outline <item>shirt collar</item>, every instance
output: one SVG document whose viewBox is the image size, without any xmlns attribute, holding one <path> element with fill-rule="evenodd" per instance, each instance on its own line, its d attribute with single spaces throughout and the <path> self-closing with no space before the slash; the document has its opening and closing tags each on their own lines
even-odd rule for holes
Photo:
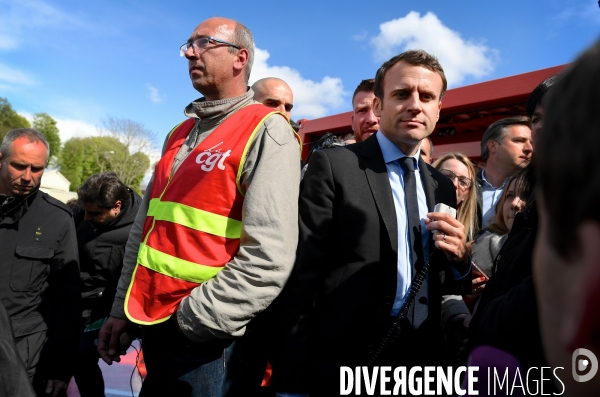
<svg viewBox="0 0 600 397">
<path fill-rule="evenodd" d="M 484 167 L 481 171 L 481 175 L 482 179 L 484 185 L 486 185 L 495 189 L 503 189 L 510 178 L 511 177 L 506 178 L 503 182 L 502 186 L 501 186 L 498 188 L 495 187 L 486 180 L 485 175 L 485 169 Z"/>
<path fill-rule="evenodd" d="M 385 163 L 387 164 L 404 157 L 411 157 L 415 159 L 416 164 L 415 169 L 418 170 L 419 164 L 419 160 L 420 152 L 418 149 L 413 156 L 408 156 L 401 150 L 391 141 L 382 133 L 378 131 L 379 132 L 375 134 L 382 152 Z"/>
<path fill-rule="evenodd" d="M 185 117 L 192 117 L 207 121 L 209 121 L 221 117 L 235 108 L 240 108 L 245 106 L 254 102 L 252 98 L 254 93 L 250 88 L 246 93 L 237 97 L 222 99 L 223 100 L 208 101 L 203 97 L 191 102 L 184 110 Z"/>
</svg>

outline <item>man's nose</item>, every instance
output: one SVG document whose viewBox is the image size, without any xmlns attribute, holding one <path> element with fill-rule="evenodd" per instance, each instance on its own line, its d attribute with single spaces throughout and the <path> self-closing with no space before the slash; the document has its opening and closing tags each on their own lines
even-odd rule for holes
<svg viewBox="0 0 600 397">
<path fill-rule="evenodd" d="M 418 112 L 422 111 L 422 105 L 418 91 L 414 93 L 412 93 L 406 101 L 407 110 L 413 112 Z"/>
<path fill-rule="evenodd" d="M 187 59 L 196 58 L 196 52 L 193 45 L 191 45 L 187 47 L 188 48 L 184 51 L 184 55 Z"/>
<path fill-rule="evenodd" d="M 32 177 L 31 169 L 29 168 L 28 168 L 22 173 L 21 177 L 22 179 L 27 181 L 31 181 Z"/>
<path fill-rule="evenodd" d="M 375 116 L 374 112 L 371 109 L 368 113 L 368 117 L 366 121 L 370 126 L 374 125 L 379 123 L 379 118 Z"/>
</svg>

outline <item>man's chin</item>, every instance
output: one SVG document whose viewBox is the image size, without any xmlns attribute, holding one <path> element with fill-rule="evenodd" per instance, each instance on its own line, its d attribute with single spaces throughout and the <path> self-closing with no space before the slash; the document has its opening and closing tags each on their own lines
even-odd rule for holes
<svg viewBox="0 0 600 397">
<path fill-rule="evenodd" d="M 376 132 L 365 132 L 361 134 L 361 138 L 363 142 L 364 141 L 369 138 L 369 137 L 375 133 Z"/>
<path fill-rule="evenodd" d="M 15 188 L 13 191 L 13 195 L 16 196 L 24 196 L 28 195 L 34 191 L 35 189 L 31 187 L 32 188 Z"/>
</svg>

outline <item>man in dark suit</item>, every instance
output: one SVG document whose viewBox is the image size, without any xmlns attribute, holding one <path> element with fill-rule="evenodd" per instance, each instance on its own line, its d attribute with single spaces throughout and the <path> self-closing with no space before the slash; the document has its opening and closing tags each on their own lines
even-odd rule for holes
<svg viewBox="0 0 600 397">
<path fill-rule="evenodd" d="M 431 254 L 431 270 L 399 328 L 385 345 L 375 364 L 396 366 L 437 365 L 442 363 L 442 331 L 440 327 L 441 294 L 470 292 L 470 264 L 466 250 L 464 228 L 457 220 L 444 213 L 432 213 L 436 202 L 456 208 L 456 194 L 452 181 L 421 160 L 419 154 L 420 142 L 432 132 L 438 119 L 446 83 L 444 73 L 436 58 L 420 50 L 402 53 L 383 64 L 376 75 L 374 107 L 375 115 L 380 118 L 380 131 L 363 142 L 341 148 L 314 152 L 302 183 L 300 198 L 300 237 L 295 268 L 277 304 L 281 311 L 282 339 L 274 365 L 274 383 L 280 395 L 332 396 L 340 393 L 340 366 L 354 367 L 367 365 L 403 304 L 415 276 L 422 268 L 427 257 Z"/>
</svg>

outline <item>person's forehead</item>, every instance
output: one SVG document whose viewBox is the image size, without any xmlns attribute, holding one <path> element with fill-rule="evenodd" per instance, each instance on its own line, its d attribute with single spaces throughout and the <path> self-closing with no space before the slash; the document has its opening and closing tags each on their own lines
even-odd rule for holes
<svg viewBox="0 0 600 397">
<path fill-rule="evenodd" d="M 525 125 L 516 124 L 514 125 L 510 125 L 506 127 L 506 133 L 505 138 L 512 138 L 518 136 L 531 136 L 531 131 L 529 127 Z"/>
<path fill-rule="evenodd" d="M 359 106 L 363 107 L 366 106 L 371 105 L 375 96 L 373 91 L 359 91 L 361 92 L 357 92 L 353 100 L 353 107 L 355 108 Z"/>
<path fill-rule="evenodd" d="M 456 159 L 447 159 L 442 163 L 441 168 L 444 168 L 449 169 L 456 172 L 457 171 L 461 171 L 459 175 L 463 175 L 468 176 L 468 169 L 466 165 L 460 161 Z"/>
<path fill-rule="evenodd" d="M 26 137 L 21 137 L 14 140 L 11 146 L 9 153 L 8 159 L 15 160 L 20 160 L 25 158 L 26 156 L 28 160 L 33 160 L 40 163 L 45 163 L 48 151 L 45 145 L 40 141 L 31 141 Z"/>
<path fill-rule="evenodd" d="M 270 97 L 278 99 L 287 102 L 291 102 L 293 95 L 291 89 L 281 82 L 277 81 L 268 81 L 263 84 L 258 88 L 259 94 L 263 97 Z"/>
<path fill-rule="evenodd" d="M 443 87 L 443 82 L 440 74 L 427 68 L 426 66 L 416 65 L 401 61 L 391 67 L 386 73 L 383 80 L 383 86 L 384 90 L 392 90 L 409 83 L 416 84 L 419 88 L 428 89 L 434 89 L 439 95 Z"/>
<path fill-rule="evenodd" d="M 233 34 L 235 27 L 233 21 L 221 18 L 212 18 L 202 22 L 197 26 L 192 34 L 192 38 L 195 38 L 203 36 L 213 36 L 218 38 L 229 39 Z"/>
</svg>

